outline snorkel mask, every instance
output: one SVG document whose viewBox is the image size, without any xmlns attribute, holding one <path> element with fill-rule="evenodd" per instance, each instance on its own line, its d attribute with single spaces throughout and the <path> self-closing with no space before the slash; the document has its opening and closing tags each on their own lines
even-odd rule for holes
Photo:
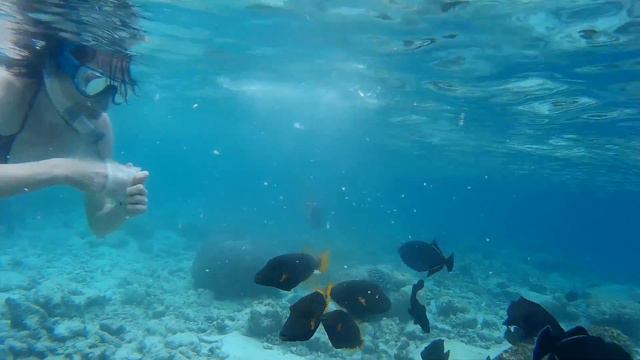
<svg viewBox="0 0 640 360">
<path fill-rule="evenodd" d="M 95 142 L 100 141 L 105 135 L 95 127 L 95 123 L 107 109 L 110 103 L 119 104 L 123 102 L 118 96 L 118 88 L 111 79 L 100 70 L 83 64 L 73 55 L 74 51 L 84 45 L 76 45 L 65 42 L 58 57 L 48 63 L 43 73 L 44 81 L 48 95 L 52 103 L 64 120 L 79 133 L 93 137 Z M 67 76 L 72 82 L 77 92 L 83 97 L 79 100 L 75 95 L 72 99 L 58 77 L 61 73 Z"/>
</svg>

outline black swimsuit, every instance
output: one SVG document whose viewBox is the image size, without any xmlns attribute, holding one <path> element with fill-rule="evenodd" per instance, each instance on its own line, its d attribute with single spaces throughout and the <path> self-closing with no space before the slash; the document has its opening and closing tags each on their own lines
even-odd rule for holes
<svg viewBox="0 0 640 360">
<path fill-rule="evenodd" d="M 16 134 L 8 136 L 4 136 L 0 135 L 0 164 L 4 164 L 8 163 L 10 151 L 11 151 L 11 147 L 15 138 L 17 134 Z"/>
<path fill-rule="evenodd" d="M 25 128 L 27 120 L 31 112 L 33 106 L 37 97 L 40 92 L 38 88 L 32 96 L 30 100 L 26 111 L 24 116 L 22 120 L 20 129 L 14 134 L 5 136 L 0 135 L 0 164 L 6 164 L 9 162 L 12 146 L 16 138 L 21 132 Z"/>
</svg>

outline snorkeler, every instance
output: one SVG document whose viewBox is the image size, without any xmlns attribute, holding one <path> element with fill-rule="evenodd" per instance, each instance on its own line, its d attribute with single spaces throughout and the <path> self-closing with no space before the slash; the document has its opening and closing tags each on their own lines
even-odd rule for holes
<svg viewBox="0 0 640 360">
<path fill-rule="evenodd" d="M 118 105 L 126 101 L 129 94 L 135 90 L 136 83 L 130 73 L 132 57 L 126 50 L 134 44 L 131 38 L 125 39 L 113 49 L 86 45 L 74 38 L 60 34 L 56 27 L 42 23 L 32 24 L 38 19 L 28 19 L 30 1 L 15 1 L 19 21 L 28 23 L 15 25 L 10 40 L 13 47 L 20 49 L 20 55 L 4 62 L 0 69 L 0 199 L 56 185 L 69 185 L 85 193 L 86 214 L 90 228 L 99 237 L 109 234 L 130 217 L 144 213 L 148 205 L 148 195 L 145 186 L 149 173 L 131 165 L 124 165 L 112 161 L 113 137 L 110 119 L 106 112 L 111 104 Z M 125 0 L 114 0 L 119 6 L 118 10 L 127 9 L 134 15 L 133 7 Z"/>
</svg>

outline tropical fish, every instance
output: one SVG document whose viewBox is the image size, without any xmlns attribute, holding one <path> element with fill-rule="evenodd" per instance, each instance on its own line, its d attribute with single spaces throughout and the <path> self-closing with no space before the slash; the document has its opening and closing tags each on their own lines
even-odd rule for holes
<svg viewBox="0 0 640 360">
<path fill-rule="evenodd" d="M 552 360 L 632 360 L 631 355 L 624 350 L 621 346 L 615 343 L 605 341 L 599 337 L 589 335 L 585 328 L 578 326 L 560 334 L 554 334 L 554 330 L 550 326 L 546 326 L 539 334 L 534 348 L 532 360 L 542 360 L 546 355 L 551 354 L 547 359 Z"/>
<path fill-rule="evenodd" d="M 384 293 L 380 286 L 370 281 L 364 280 L 351 280 L 336 284 L 332 292 L 332 299 L 340 306 L 346 310 L 351 315 L 360 319 L 365 318 L 372 315 L 381 314 L 389 311 L 391 307 L 391 303 L 389 299 Z"/>
<path fill-rule="evenodd" d="M 427 243 L 422 241 L 410 241 L 403 244 L 398 250 L 402 260 L 407 266 L 416 271 L 422 272 L 427 271 L 429 276 L 430 276 L 446 267 L 449 273 L 453 270 L 454 262 L 454 255 L 452 254 L 446 259 L 435 240 L 431 243 Z"/>
<path fill-rule="evenodd" d="M 319 290 L 314 291 L 314 292 L 303 297 L 289 307 L 290 313 L 280 332 L 279 336 L 282 341 L 304 341 L 308 340 L 313 336 L 320 325 L 323 314 L 330 300 L 331 286 L 329 286 L 326 294 Z"/>
<path fill-rule="evenodd" d="M 361 347 L 363 343 L 359 327 L 351 316 L 346 312 L 342 310 L 335 310 L 323 315 L 322 320 L 322 324 L 333 347 L 337 349 L 353 349 Z"/>
<path fill-rule="evenodd" d="M 304 253 L 294 253 L 277 256 L 269 260 L 266 264 L 255 276 L 254 280 L 256 284 L 266 286 L 274 287 L 288 292 L 307 279 L 317 270 L 323 273 L 328 270 L 329 257 L 329 253 L 323 253 L 320 258 Z"/>
<path fill-rule="evenodd" d="M 511 302 L 507 310 L 507 318 L 503 323 L 507 328 L 504 336 L 507 341 L 513 345 L 525 341 L 532 339 L 545 327 L 549 326 L 555 335 L 563 333 L 565 331 L 554 317 L 540 305 L 521 296 L 517 301 Z M 513 329 L 510 327 L 516 327 Z"/>
<path fill-rule="evenodd" d="M 414 323 L 420 326 L 424 333 L 430 333 L 430 324 L 426 312 L 426 307 L 420 303 L 417 299 L 417 293 L 424 288 L 424 281 L 420 279 L 417 283 L 412 286 L 412 291 L 410 301 L 410 307 L 408 312 L 413 319 Z"/>
<path fill-rule="evenodd" d="M 422 360 L 449 360 L 450 351 L 444 351 L 444 341 L 445 340 L 441 339 L 434 340 L 428 345 L 423 349 L 420 355 Z"/>
</svg>

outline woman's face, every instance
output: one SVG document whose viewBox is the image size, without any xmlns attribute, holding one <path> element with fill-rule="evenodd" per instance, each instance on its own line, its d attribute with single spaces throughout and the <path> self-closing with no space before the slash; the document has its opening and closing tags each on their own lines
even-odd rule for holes
<svg viewBox="0 0 640 360">
<path fill-rule="evenodd" d="M 96 119 L 100 117 L 108 108 L 111 98 L 111 94 L 105 94 L 105 96 L 87 97 L 79 92 L 73 79 L 67 74 L 61 71 L 57 71 L 54 76 L 54 80 L 58 85 L 58 91 L 60 91 L 62 96 L 68 104 L 68 106 L 76 106 L 82 109 L 86 117 Z"/>
</svg>

